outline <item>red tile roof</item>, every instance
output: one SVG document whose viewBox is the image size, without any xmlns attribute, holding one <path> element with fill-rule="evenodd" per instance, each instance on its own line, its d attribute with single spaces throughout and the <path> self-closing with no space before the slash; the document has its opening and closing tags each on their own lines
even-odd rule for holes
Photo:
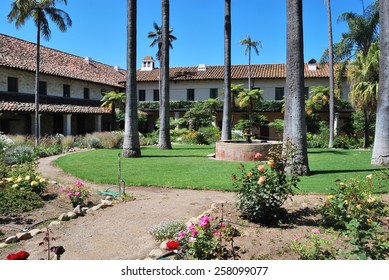
<svg viewBox="0 0 389 280">
<path fill-rule="evenodd" d="M 42 46 L 41 47 L 41 63 L 40 65 L 41 73 L 91 82 L 118 87 L 123 87 L 118 82 L 125 80 L 126 71 L 122 70 L 117 71 L 111 66 L 97 62 L 93 62 L 93 64 L 88 64 L 85 58 L 63 52 Z M 35 71 L 36 57 L 36 44 L 2 34 L 0 34 L 0 66 L 2 66 L 29 71 Z"/>
<path fill-rule="evenodd" d="M 198 71 L 198 66 L 194 67 L 178 67 L 170 68 L 170 76 L 171 80 L 224 80 L 224 66 L 206 66 L 206 71 Z M 286 78 L 286 70 L 285 64 L 259 64 L 255 65 L 251 65 L 251 78 L 258 79 L 282 79 Z M 317 64 L 317 70 L 308 70 L 308 64 L 305 64 L 305 68 L 304 70 L 306 78 L 329 78 L 329 73 L 328 64 Z M 159 69 L 155 69 L 151 71 L 145 71 L 137 70 L 137 82 L 145 82 L 158 81 L 159 73 Z M 247 79 L 248 74 L 248 65 L 232 65 L 231 69 L 232 79 Z"/>
</svg>

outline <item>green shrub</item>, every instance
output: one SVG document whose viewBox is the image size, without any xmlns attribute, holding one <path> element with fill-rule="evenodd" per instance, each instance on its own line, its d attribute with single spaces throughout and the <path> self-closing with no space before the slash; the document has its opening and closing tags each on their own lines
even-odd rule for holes
<svg viewBox="0 0 389 280">
<path fill-rule="evenodd" d="M 154 145 L 158 143 L 159 137 L 158 131 L 154 131 L 149 133 L 142 135 L 144 136 L 140 138 L 141 145 L 143 146 L 147 146 Z"/>
<path fill-rule="evenodd" d="M 362 145 L 361 143 L 355 135 L 341 135 L 334 138 L 333 146 L 334 148 L 349 149 L 356 149 L 361 147 Z"/>
<path fill-rule="evenodd" d="M 5 135 L 1 132 L 0 133 L 0 153 L 6 150 L 15 144 L 15 142 L 10 138 Z"/>
<path fill-rule="evenodd" d="M 21 145 L 19 146 L 15 146 L 6 150 L 3 155 L 3 160 L 7 165 L 20 164 L 26 162 L 30 162 L 34 160 L 35 158 L 34 148 L 32 146 L 26 145 Z"/>
<path fill-rule="evenodd" d="M 240 168 L 241 174 L 239 177 L 233 173 L 233 184 L 237 191 L 237 199 L 238 197 L 237 207 L 241 212 L 243 217 L 253 222 L 260 222 L 266 224 L 277 222 L 285 216 L 285 210 L 281 207 L 287 199 L 293 195 L 299 181 L 298 177 L 293 175 L 287 175 L 285 171 L 286 164 L 289 160 L 291 153 L 289 152 L 282 154 L 282 146 L 274 146 L 269 152 L 269 160 L 266 167 L 262 163 L 253 167 L 247 171 L 242 163 Z M 255 158 L 259 158 L 261 155 L 257 153 Z"/>
<path fill-rule="evenodd" d="M 75 140 L 74 136 L 66 136 L 61 139 L 61 144 L 63 151 L 67 151 L 73 148 L 75 144 Z"/>
<path fill-rule="evenodd" d="M 0 214 L 17 213 L 21 213 L 30 211 L 39 207 L 43 206 L 44 202 L 39 195 L 27 189 L 23 188 L 22 189 L 16 188 L 11 188 L 8 187 L 4 188 L 0 188 Z"/>
<path fill-rule="evenodd" d="M 85 143 L 87 148 L 91 149 L 95 148 L 95 149 L 103 147 L 102 146 L 100 140 L 100 138 L 93 134 L 86 134 L 84 138 L 84 143 Z"/>
<path fill-rule="evenodd" d="M 185 225 L 182 222 L 178 221 L 165 221 L 167 222 L 163 222 L 156 226 L 150 229 L 150 233 L 156 241 L 161 242 L 166 240 L 175 239 L 176 239 L 179 232 L 185 229 Z"/>
</svg>

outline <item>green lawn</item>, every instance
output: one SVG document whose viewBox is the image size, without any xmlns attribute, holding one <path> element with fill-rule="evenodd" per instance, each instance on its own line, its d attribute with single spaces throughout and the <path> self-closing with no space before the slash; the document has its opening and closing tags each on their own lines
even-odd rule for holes
<svg viewBox="0 0 389 280">
<path fill-rule="evenodd" d="M 121 169 L 122 179 L 129 185 L 160 186 L 182 188 L 228 190 L 233 190 L 231 178 L 232 173 L 238 173 L 239 162 L 228 162 L 209 159 L 207 155 L 214 153 L 214 146 L 201 146 L 175 145 L 172 150 L 160 150 L 156 147 L 142 147 L 142 158 L 121 158 Z M 309 152 L 309 162 L 312 175 L 307 177 L 302 177 L 299 186 L 299 193 L 329 193 L 335 185 L 335 180 L 348 178 L 357 176 L 362 178 L 378 169 L 370 165 L 371 151 L 312 149 Z M 55 163 L 66 172 L 70 173 L 82 179 L 100 183 L 106 183 L 116 185 L 118 181 L 118 155 L 122 150 L 113 150 L 103 149 L 71 154 L 60 158 Z M 248 167 L 254 166 L 254 162 L 244 163 Z"/>
</svg>

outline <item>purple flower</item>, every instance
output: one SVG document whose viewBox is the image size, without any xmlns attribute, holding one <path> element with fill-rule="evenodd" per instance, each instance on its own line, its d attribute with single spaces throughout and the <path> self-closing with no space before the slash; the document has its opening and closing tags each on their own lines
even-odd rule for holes
<svg viewBox="0 0 389 280">
<path fill-rule="evenodd" d="M 200 219 L 199 226 L 203 227 L 208 225 L 209 221 L 209 217 L 207 216 L 202 216 Z"/>
<path fill-rule="evenodd" d="M 320 232 L 320 230 L 318 229 L 312 229 L 311 233 L 315 234 L 319 234 Z"/>
</svg>

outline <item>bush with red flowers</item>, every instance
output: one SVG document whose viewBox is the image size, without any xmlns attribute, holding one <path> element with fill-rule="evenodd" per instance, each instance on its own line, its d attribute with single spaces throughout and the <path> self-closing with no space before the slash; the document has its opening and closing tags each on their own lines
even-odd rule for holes
<svg viewBox="0 0 389 280">
<path fill-rule="evenodd" d="M 14 254 L 10 254 L 7 256 L 7 260 L 27 260 L 30 255 L 28 252 L 24 251 L 20 251 Z"/>
<path fill-rule="evenodd" d="M 180 243 L 179 242 L 174 240 L 171 240 L 167 242 L 166 245 L 167 249 L 172 250 L 172 251 L 178 249 L 180 245 Z"/>
</svg>

